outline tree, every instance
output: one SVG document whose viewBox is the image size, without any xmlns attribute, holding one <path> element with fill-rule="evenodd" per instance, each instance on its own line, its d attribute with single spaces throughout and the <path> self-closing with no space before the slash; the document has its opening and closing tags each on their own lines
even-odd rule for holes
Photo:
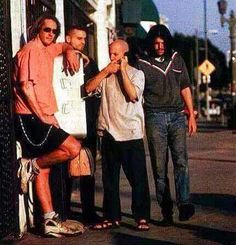
<svg viewBox="0 0 236 245">
<path fill-rule="evenodd" d="M 208 40 L 208 60 L 214 65 L 216 69 L 211 75 L 211 82 L 209 86 L 214 89 L 222 89 L 223 87 L 227 87 L 230 82 L 230 72 L 226 65 L 226 59 L 224 53 L 222 52 Z M 183 57 L 185 61 L 191 78 L 194 79 L 193 72 L 193 68 L 197 66 L 196 61 L 196 36 L 186 36 L 180 33 L 175 33 L 173 37 L 174 39 L 174 49 L 180 53 Z M 204 43 L 203 39 L 199 38 L 198 42 L 199 44 L 199 65 L 205 60 Z M 195 83 L 196 85 L 196 80 Z"/>
</svg>

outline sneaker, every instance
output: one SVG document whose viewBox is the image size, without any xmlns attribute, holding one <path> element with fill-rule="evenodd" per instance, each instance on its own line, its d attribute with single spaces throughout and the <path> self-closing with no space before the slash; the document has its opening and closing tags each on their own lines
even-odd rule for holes
<svg viewBox="0 0 236 245">
<path fill-rule="evenodd" d="M 182 221 L 186 221 L 190 219 L 194 214 L 195 212 L 195 208 L 193 204 L 182 204 L 184 205 L 180 205 L 179 210 L 179 220 Z"/>
<path fill-rule="evenodd" d="M 18 159 L 19 168 L 17 174 L 17 176 L 20 180 L 20 185 L 22 193 L 24 194 L 28 192 L 28 182 L 33 180 L 36 174 L 33 170 L 32 168 L 32 164 L 31 159 L 21 158 Z"/>
<path fill-rule="evenodd" d="M 48 219 L 45 220 L 44 225 L 44 234 L 47 236 L 58 237 L 69 236 L 73 236 L 79 234 L 81 234 L 81 230 L 77 229 L 71 229 L 66 223 L 61 221 L 58 216 L 58 214 L 55 214 L 52 218 Z"/>
<path fill-rule="evenodd" d="M 79 234 L 81 234 L 85 232 L 85 228 L 83 224 L 76 220 L 71 220 L 67 219 L 67 220 L 62 222 L 62 225 L 66 226 L 66 227 L 75 232 Z"/>
</svg>

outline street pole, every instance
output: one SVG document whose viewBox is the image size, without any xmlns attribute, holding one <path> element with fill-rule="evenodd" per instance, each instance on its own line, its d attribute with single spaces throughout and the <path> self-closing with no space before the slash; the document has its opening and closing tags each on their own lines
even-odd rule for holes
<svg viewBox="0 0 236 245">
<path fill-rule="evenodd" d="M 195 33 L 195 45 L 196 61 L 196 78 L 197 82 L 196 87 L 197 105 L 198 116 L 199 114 L 199 117 L 201 112 L 200 99 L 200 90 L 201 78 L 201 74 L 198 68 L 199 66 L 199 42 L 198 35 L 198 31 L 196 28 Z"/>
<path fill-rule="evenodd" d="M 236 128 L 236 18 L 234 12 L 235 11 L 231 11 L 229 22 L 230 39 L 231 47 L 231 63 L 232 75 L 231 86 L 232 104 L 232 110 L 231 123 L 233 128 Z"/>
<path fill-rule="evenodd" d="M 219 12 L 221 15 L 221 24 L 223 28 L 224 24 L 224 23 L 228 23 L 229 27 L 230 36 L 230 42 L 231 48 L 230 52 L 231 56 L 231 67 L 232 71 L 231 88 L 232 105 L 231 116 L 231 121 L 229 125 L 230 127 L 235 128 L 236 128 L 236 18 L 233 10 L 231 10 L 229 18 L 225 18 L 224 15 L 226 13 L 227 5 L 227 1 L 225 0 L 219 0 L 218 3 Z"/>
<path fill-rule="evenodd" d="M 205 60 L 208 60 L 208 48 L 207 31 L 207 4 L 206 0 L 204 0 L 204 31 L 205 47 Z M 208 84 L 210 80 L 211 79 L 207 77 L 206 80 L 206 117 L 207 121 L 210 121 L 209 106 L 210 108 L 209 103 L 209 88 Z"/>
</svg>

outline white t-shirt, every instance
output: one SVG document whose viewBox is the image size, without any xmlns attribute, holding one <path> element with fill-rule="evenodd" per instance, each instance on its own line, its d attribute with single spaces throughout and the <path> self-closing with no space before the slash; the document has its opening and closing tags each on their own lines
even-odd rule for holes
<svg viewBox="0 0 236 245">
<path fill-rule="evenodd" d="M 98 124 L 98 134 L 101 135 L 105 130 L 113 136 L 116 141 L 125 141 L 139 139 L 143 138 L 144 132 L 144 114 L 142 104 L 142 96 L 144 88 L 144 84 L 145 80 L 143 72 L 133 67 L 129 66 L 127 69 L 127 73 L 131 81 L 134 85 L 136 89 L 138 100 L 134 103 L 130 101 L 125 97 L 125 93 L 122 92 L 122 86 L 123 84 L 121 75 L 113 74 L 106 78 L 102 80 L 99 88 L 97 89 L 101 91 L 101 102 L 99 111 Z"/>
</svg>

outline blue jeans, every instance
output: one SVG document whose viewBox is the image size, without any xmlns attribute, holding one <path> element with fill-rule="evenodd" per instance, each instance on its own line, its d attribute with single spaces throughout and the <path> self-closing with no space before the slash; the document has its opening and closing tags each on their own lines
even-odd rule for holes
<svg viewBox="0 0 236 245">
<path fill-rule="evenodd" d="M 145 115 L 147 136 L 151 160 L 154 179 L 156 187 L 156 192 L 157 200 L 162 210 L 163 217 L 172 215 L 173 203 L 170 192 L 168 174 L 168 149 L 170 149 L 174 168 L 174 172 L 176 196 L 177 206 L 189 202 L 189 178 L 187 154 L 186 139 L 186 134 L 185 115 L 181 112 L 146 112 Z"/>
</svg>

